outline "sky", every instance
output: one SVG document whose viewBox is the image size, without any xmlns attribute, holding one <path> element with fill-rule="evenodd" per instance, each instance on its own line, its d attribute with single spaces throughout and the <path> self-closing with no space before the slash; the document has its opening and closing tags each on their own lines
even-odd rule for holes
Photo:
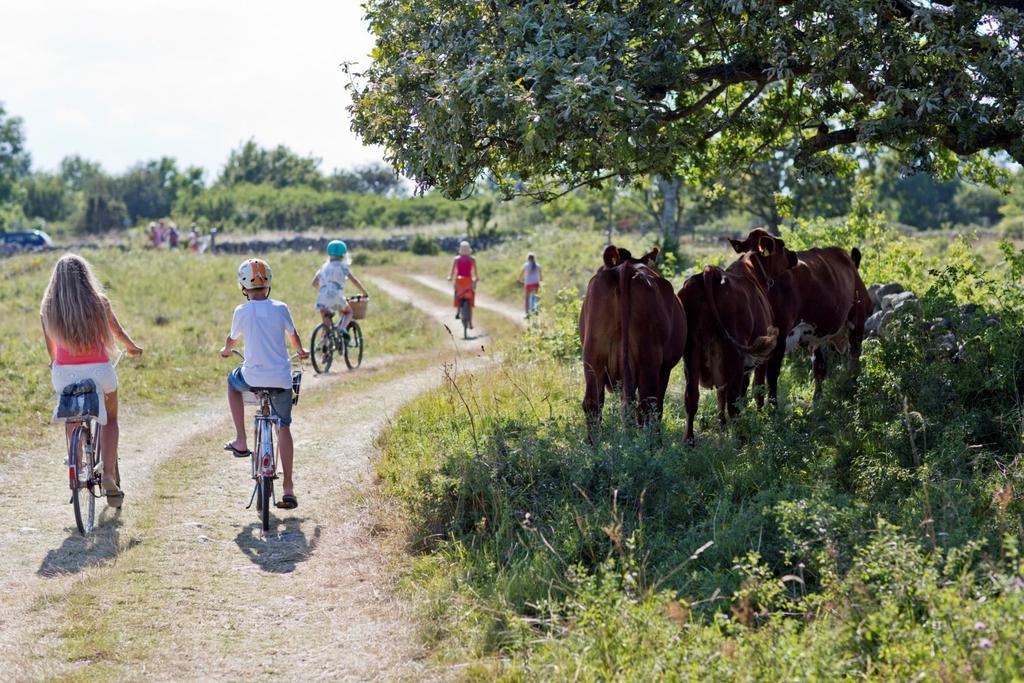
<svg viewBox="0 0 1024 683">
<path fill-rule="evenodd" d="M 289 2 L 257 0 L 102 0 L 94 3 L 77 0 L 5 1 L 0 38 L 0 99 L 9 115 L 20 116 L 34 169 L 54 170 L 64 156 L 75 154 L 100 162 L 108 172 L 121 172 L 136 162 L 171 155 L 183 166 L 196 165 L 206 168 L 208 180 L 216 176 L 231 150 L 252 136 L 262 146 L 286 145 L 298 153 L 320 157 L 324 172 L 381 160 L 379 149 L 365 147 L 350 129 L 342 61 L 366 65 L 374 42 L 366 27 L 358 0 L 293 0 Z"/>
</svg>

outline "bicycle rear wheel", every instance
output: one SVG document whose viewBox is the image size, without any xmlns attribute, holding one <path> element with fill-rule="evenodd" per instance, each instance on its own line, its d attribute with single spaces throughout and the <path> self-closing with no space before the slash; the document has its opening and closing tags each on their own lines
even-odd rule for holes
<svg viewBox="0 0 1024 683">
<path fill-rule="evenodd" d="M 460 303 L 460 318 L 462 323 L 464 335 L 464 339 L 468 339 L 468 331 L 470 322 L 471 308 L 467 299 L 462 299 Z"/>
<path fill-rule="evenodd" d="M 360 327 L 356 321 L 351 321 L 348 326 L 349 341 L 343 346 L 344 352 L 343 354 L 345 362 L 349 369 L 354 369 L 360 367 L 363 356 L 363 336 Z"/>
<path fill-rule="evenodd" d="M 81 461 L 80 456 L 84 442 L 84 429 L 81 425 L 73 430 L 69 443 L 68 456 L 69 485 L 71 490 L 71 501 L 77 527 L 84 536 L 87 532 L 80 498 L 82 494 L 81 476 L 80 470 L 84 468 L 79 465 L 85 465 Z"/>
<path fill-rule="evenodd" d="M 270 528 L 270 512 L 271 502 L 273 495 L 273 477 L 267 476 L 260 476 L 260 489 L 258 493 L 260 500 L 260 512 L 261 524 L 263 532 L 268 532 Z"/>
<path fill-rule="evenodd" d="M 312 364 L 316 373 L 320 374 L 328 372 L 332 364 L 334 348 L 333 337 L 330 333 L 330 329 L 326 327 L 322 323 L 314 329 L 311 339 L 310 349 Z"/>
</svg>

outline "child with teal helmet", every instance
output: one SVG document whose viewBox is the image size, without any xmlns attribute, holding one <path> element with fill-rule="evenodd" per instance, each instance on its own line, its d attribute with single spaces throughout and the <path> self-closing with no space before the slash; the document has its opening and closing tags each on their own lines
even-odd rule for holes
<svg viewBox="0 0 1024 683">
<path fill-rule="evenodd" d="M 338 312 L 342 315 L 339 325 L 345 335 L 353 312 L 344 294 L 345 280 L 351 280 L 365 297 L 369 296 L 364 286 L 351 272 L 351 255 L 345 242 L 338 240 L 331 240 L 326 247 L 327 259 L 313 278 L 312 285 L 317 291 L 316 308 L 321 315 L 324 326 L 330 326 L 334 312 Z"/>
</svg>

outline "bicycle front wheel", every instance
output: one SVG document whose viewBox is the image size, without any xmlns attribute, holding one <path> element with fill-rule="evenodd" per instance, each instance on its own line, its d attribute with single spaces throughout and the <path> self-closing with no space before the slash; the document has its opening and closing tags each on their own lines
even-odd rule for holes
<svg viewBox="0 0 1024 683">
<path fill-rule="evenodd" d="M 471 308 L 468 299 L 463 299 L 460 304 L 460 318 L 462 323 L 464 335 L 464 339 L 468 339 L 468 331 L 470 323 Z"/>
<path fill-rule="evenodd" d="M 328 372 L 332 364 L 334 348 L 333 341 L 333 335 L 330 334 L 330 329 L 326 327 L 322 323 L 314 329 L 310 344 L 311 361 L 316 373 L 321 374 Z"/>
<path fill-rule="evenodd" d="M 84 444 L 84 429 L 81 425 L 73 429 L 68 449 L 68 461 L 69 483 L 71 491 L 71 502 L 77 527 L 81 534 L 85 535 L 87 531 L 81 503 L 81 499 L 83 488 L 81 470 L 89 466 L 81 461 L 81 455 Z M 91 497 L 86 489 L 85 495 Z"/>
<path fill-rule="evenodd" d="M 349 369 L 354 369 L 360 367 L 363 356 L 363 337 L 360 326 L 354 321 L 350 321 L 348 328 L 349 339 L 348 343 L 344 345 L 344 360 Z"/>
</svg>

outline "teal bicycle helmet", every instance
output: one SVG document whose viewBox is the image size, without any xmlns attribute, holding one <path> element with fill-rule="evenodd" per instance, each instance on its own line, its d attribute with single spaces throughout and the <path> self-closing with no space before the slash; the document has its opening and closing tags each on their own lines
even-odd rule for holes
<svg viewBox="0 0 1024 683">
<path fill-rule="evenodd" d="M 332 240 L 327 246 L 326 254 L 329 256 L 341 257 L 346 255 L 348 251 L 347 245 L 342 240 Z"/>
</svg>

